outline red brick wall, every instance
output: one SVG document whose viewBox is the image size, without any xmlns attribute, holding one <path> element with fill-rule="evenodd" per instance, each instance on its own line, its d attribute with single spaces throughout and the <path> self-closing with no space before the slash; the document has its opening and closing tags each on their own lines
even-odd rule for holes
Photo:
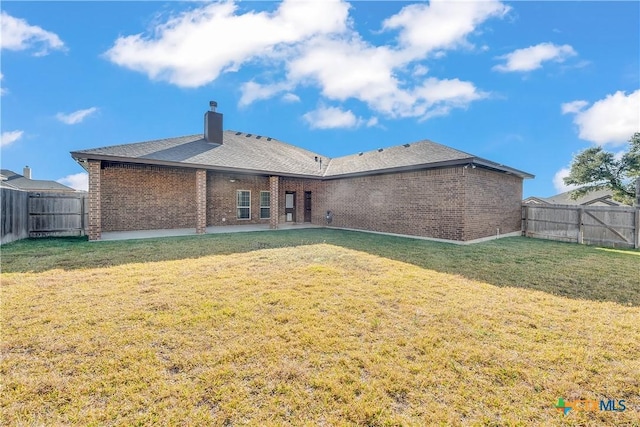
<svg viewBox="0 0 640 427">
<path fill-rule="evenodd" d="M 263 224 L 269 224 L 269 219 L 260 219 L 260 191 L 270 191 L 269 177 L 220 173 L 209 171 L 207 174 L 207 225 L 219 226 L 224 225 Z M 237 218 L 237 190 L 249 190 L 251 193 L 251 217 L 249 220 Z M 233 178 L 236 182 L 230 182 Z"/>
<path fill-rule="evenodd" d="M 318 214 L 322 215 L 319 223 L 326 224 L 325 214 L 328 209 L 333 212 L 332 226 L 456 240 L 461 240 L 464 236 L 463 224 L 464 210 L 464 185 L 461 168 L 446 168 L 391 174 L 360 177 L 326 181 L 323 189 L 317 196 L 315 218 Z"/>
<path fill-rule="evenodd" d="M 112 164 L 104 162 L 101 174 L 100 203 L 101 207 L 103 231 L 123 231 L 153 229 L 196 228 L 196 199 L 195 170 L 191 169 L 129 164 Z"/>
<path fill-rule="evenodd" d="M 206 210 L 207 194 L 206 188 L 207 184 L 207 171 L 203 169 L 198 169 L 196 172 L 196 234 L 204 234 L 206 231 L 207 214 Z"/>
<path fill-rule="evenodd" d="M 304 191 L 312 191 L 312 224 L 326 225 L 326 211 L 333 211 L 332 226 L 455 240 L 469 240 L 496 235 L 498 227 L 501 234 L 520 230 L 520 206 L 522 194 L 522 180 L 516 176 L 480 169 L 456 167 L 321 181 L 312 179 L 279 178 L 278 184 L 278 215 L 273 205 L 277 201 L 272 197 L 272 216 L 277 214 L 279 223 L 285 223 L 285 192 L 296 191 L 296 222 L 304 222 Z M 196 227 L 196 170 L 154 166 L 106 164 L 100 172 L 99 180 L 94 180 L 100 187 L 99 201 L 101 213 L 102 231 L 109 231 Z M 269 224 L 269 219 L 260 219 L 260 191 L 270 191 L 269 177 L 232 174 L 207 171 L 206 176 L 206 225 Z M 236 219 L 236 190 L 251 190 L 251 218 L 247 220 Z"/>
<path fill-rule="evenodd" d="M 89 240 L 101 240 L 102 224 L 101 199 L 101 161 L 90 160 L 88 163 L 89 183 L 89 197 L 88 228 L 88 236 Z"/>
<path fill-rule="evenodd" d="M 270 226 L 270 229 L 277 229 L 279 222 L 279 199 L 280 201 L 279 192 L 280 182 L 281 178 L 278 176 L 269 176 L 270 191 L 271 215 L 269 222 Z"/>
<path fill-rule="evenodd" d="M 496 235 L 497 233 L 504 234 L 522 230 L 521 229 L 522 179 L 516 176 L 479 168 L 469 168 L 465 171 L 466 193 L 465 228 L 464 240 L 469 240 Z"/>
</svg>

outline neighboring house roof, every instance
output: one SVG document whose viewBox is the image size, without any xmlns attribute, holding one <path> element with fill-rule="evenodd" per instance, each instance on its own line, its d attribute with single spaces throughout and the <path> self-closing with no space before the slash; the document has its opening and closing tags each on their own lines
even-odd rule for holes
<svg viewBox="0 0 640 427">
<path fill-rule="evenodd" d="M 607 206 L 623 206 L 623 204 L 612 199 L 613 194 L 611 190 L 598 190 L 589 193 L 576 199 L 571 198 L 572 191 L 569 191 L 545 198 L 535 197 L 528 197 L 522 202 L 529 204 L 550 204 L 573 205 L 584 205 Z"/>
<path fill-rule="evenodd" d="M 208 169 L 322 178 L 333 178 L 461 164 L 474 164 L 512 174 L 525 178 L 533 178 L 530 174 L 448 147 L 427 140 L 333 159 L 268 137 L 242 133 L 228 130 L 223 132 L 223 144 L 213 144 L 206 141 L 201 134 L 76 151 L 71 153 L 74 158 L 80 161 L 89 159 L 193 167 L 203 167 Z"/>
<path fill-rule="evenodd" d="M 18 188 L 10 184 L 3 180 L 1 181 L 0 182 L 0 188 L 7 188 L 14 189 L 18 189 Z"/>
<path fill-rule="evenodd" d="M 12 188 L 27 191 L 62 191 L 67 192 L 76 190 L 72 188 L 51 180 L 36 180 L 27 178 L 10 170 L 2 169 L 0 173 L 5 179 L 2 180 L 0 186 L 7 188 Z"/>
</svg>

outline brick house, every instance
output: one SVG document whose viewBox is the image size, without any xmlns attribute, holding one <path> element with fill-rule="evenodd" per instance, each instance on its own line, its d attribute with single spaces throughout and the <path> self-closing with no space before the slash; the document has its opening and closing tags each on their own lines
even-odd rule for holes
<svg viewBox="0 0 640 427">
<path fill-rule="evenodd" d="M 335 227 L 457 241 L 467 241 L 517 232 L 521 229 L 522 182 L 533 175 L 426 140 L 333 159 L 265 136 L 222 129 L 222 114 L 215 112 L 215 102 L 211 110 L 205 113 L 205 129 L 203 134 L 76 151 L 70 154 L 89 172 L 89 239 L 99 241 L 102 232 L 186 228 L 195 228 L 197 233 L 205 233 L 207 226 L 250 224 L 267 224 L 275 230 L 282 223 L 308 223 Z"/>
</svg>

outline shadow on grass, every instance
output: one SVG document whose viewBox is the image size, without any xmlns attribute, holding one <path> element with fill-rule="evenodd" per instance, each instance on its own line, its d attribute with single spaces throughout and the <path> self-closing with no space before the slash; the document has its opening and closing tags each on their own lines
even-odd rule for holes
<svg viewBox="0 0 640 427">
<path fill-rule="evenodd" d="M 104 267 L 126 264 L 197 258 L 209 255 L 221 255 L 246 252 L 269 248 L 292 247 L 326 243 L 412 264 L 424 268 L 457 275 L 495 285 L 532 289 L 572 298 L 617 302 L 626 305 L 640 306 L 640 263 L 637 256 L 640 251 L 626 250 L 605 251 L 595 247 L 516 237 L 463 246 L 422 240 L 331 229 L 305 229 L 297 230 L 270 231 L 103 242 L 89 242 L 84 238 L 61 238 L 18 241 L 2 248 L 2 273 L 21 272 L 41 272 L 58 268 L 65 270 Z"/>
</svg>

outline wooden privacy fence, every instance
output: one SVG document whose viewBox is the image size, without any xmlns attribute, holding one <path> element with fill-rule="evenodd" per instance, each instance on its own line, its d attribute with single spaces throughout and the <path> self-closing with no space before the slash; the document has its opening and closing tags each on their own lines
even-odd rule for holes
<svg viewBox="0 0 640 427">
<path fill-rule="evenodd" d="M 563 205 L 522 205 L 522 228 L 524 236 L 585 244 L 605 246 L 635 248 L 640 247 L 640 208 L 613 206 L 585 206 Z"/>
<path fill-rule="evenodd" d="M 88 201 L 86 193 L 39 193 L 29 192 L 29 237 L 77 236 L 81 236 L 85 234 L 85 224 L 87 224 L 87 217 L 88 213 L 87 206 Z"/>
<path fill-rule="evenodd" d="M 28 237 L 79 236 L 84 235 L 88 216 L 87 204 L 88 202 L 86 193 L 71 193 L 27 192 L 2 188 L 2 244 Z"/>
<path fill-rule="evenodd" d="M 29 234 L 28 219 L 28 193 L 23 191 L 15 190 L 7 188 L 0 188 L 1 192 L 1 217 L 0 221 L 1 227 L 1 238 L 0 243 L 3 244 L 22 239 L 27 238 Z"/>
</svg>

